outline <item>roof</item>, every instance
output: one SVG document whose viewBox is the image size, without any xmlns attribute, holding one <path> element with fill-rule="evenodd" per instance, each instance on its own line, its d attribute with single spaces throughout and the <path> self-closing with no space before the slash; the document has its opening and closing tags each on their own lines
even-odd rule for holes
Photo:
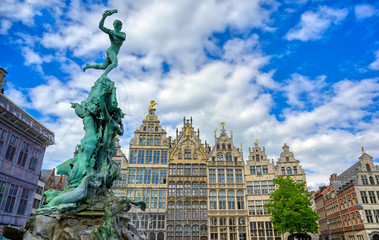
<svg viewBox="0 0 379 240">
<path fill-rule="evenodd" d="M 51 169 L 49 170 L 41 170 L 40 174 L 40 178 L 39 178 L 41 181 L 46 183 L 47 180 L 53 170 Z"/>
<path fill-rule="evenodd" d="M 333 182 L 333 184 L 336 190 L 339 191 L 342 186 L 347 184 L 347 183 L 356 181 L 357 168 L 361 166 L 361 162 L 359 161 L 357 162 L 351 166 L 337 177 L 337 180 Z"/>
</svg>

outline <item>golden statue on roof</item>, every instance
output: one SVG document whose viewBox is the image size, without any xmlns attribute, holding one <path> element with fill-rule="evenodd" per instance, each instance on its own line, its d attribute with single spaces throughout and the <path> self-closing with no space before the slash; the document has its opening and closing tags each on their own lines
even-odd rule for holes
<svg viewBox="0 0 379 240">
<path fill-rule="evenodd" d="M 221 122 L 221 125 L 224 126 L 225 126 L 225 122 Z"/>
<path fill-rule="evenodd" d="M 159 105 L 154 101 L 156 100 L 151 100 L 150 104 L 148 108 L 149 111 L 153 109 L 155 105 Z"/>
<path fill-rule="evenodd" d="M 257 138 L 254 142 L 254 144 L 258 144 L 258 140 Z"/>
</svg>

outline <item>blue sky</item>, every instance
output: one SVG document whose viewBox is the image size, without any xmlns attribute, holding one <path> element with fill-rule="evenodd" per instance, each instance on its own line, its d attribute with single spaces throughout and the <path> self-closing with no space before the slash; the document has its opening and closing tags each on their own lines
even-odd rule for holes
<svg viewBox="0 0 379 240">
<path fill-rule="evenodd" d="M 191 0 L 175 1 L 166 0 L 148 1 L 32 1 L 7 0 L 0 7 L 0 64 L 7 72 L 6 95 L 55 132 L 57 144 L 47 149 L 43 168 L 51 168 L 71 157 L 75 146 L 83 135 L 81 120 L 76 117 L 69 103 L 82 101 L 101 72 L 90 69 L 83 74 L 81 67 L 86 63 L 101 63 L 105 57 L 105 51 L 109 44 L 107 36 L 98 29 L 98 23 L 104 10 L 117 8 L 120 12 L 106 19 L 105 25 L 110 28 L 114 19 L 119 18 L 128 37 L 119 54 L 119 66 L 108 75 L 116 82 L 119 103 L 126 115 L 124 122 L 127 130 L 120 143 L 127 148 L 136 124 L 140 125 L 151 99 L 158 101 L 157 111 L 170 136 L 175 136 L 175 129 L 181 126 L 183 117 L 193 117 L 194 128 L 200 128 L 201 138 L 213 144 L 213 130 L 220 127 L 220 122 L 226 122 L 226 129 L 233 130 L 235 146 L 243 144 L 244 158 L 248 158 L 248 149 L 257 138 L 261 146 L 265 146 L 268 157 L 277 160 L 285 142 L 307 171 L 308 185 L 313 188 L 328 182 L 329 175 L 334 172 L 340 173 L 361 156 L 361 145 L 377 161 L 379 157 L 379 119 L 378 115 L 379 79 L 379 3 L 375 1 L 350 1 L 264 0 L 218 1 L 214 0 L 196 1 Z"/>
</svg>

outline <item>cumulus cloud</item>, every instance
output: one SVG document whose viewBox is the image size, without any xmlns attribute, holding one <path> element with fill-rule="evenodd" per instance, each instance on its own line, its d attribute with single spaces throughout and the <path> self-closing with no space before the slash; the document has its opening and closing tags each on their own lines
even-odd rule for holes
<svg viewBox="0 0 379 240">
<path fill-rule="evenodd" d="M 379 50 L 378 50 L 374 52 L 376 53 L 375 54 L 376 60 L 369 65 L 369 68 L 373 70 L 379 70 Z"/>
<path fill-rule="evenodd" d="M 356 18 L 360 20 L 361 19 L 369 18 L 377 14 L 378 11 L 372 5 L 364 4 L 360 4 L 362 5 L 357 5 L 354 7 L 354 11 Z"/>
<path fill-rule="evenodd" d="M 347 16 L 348 12 L 346 8 L 342 9 L 338 9 L 330 8 L 325 6 L 321 6 L 316 12 L 312 11 L 308 11 L 302 14 L 301 18 L 300 23 L 288 32 L 285 37 L 288 41 L 295 40 L 299 40 L 303 41 L 316 40 L 320 39 L 326 30 L 331 27 L 332 24 L 337 25 Z"/>
<path fill-rule="evenodd" d="M 213 130 L 220 127 L 220 122 L 226 122 L 226 128 L 233 131 L 234 145 L 239 146 L 242 142 L 246 160 L 248 147 L 253 146 L 253 141 L 258 138 L 260 145 L 265 146 L 269 159 L 277 159 L 285 142 L 290 146 L 296 157 L 309 172 L 308 183 L 313 186 L 327 182 L 330 172 L 321 171 L 329 163 L 332 170 L 344 169 L 358 158 L 361 145 L 366 145 L 372 156 L 378 156 L 379 152 L 375 150 L 378 142 L 377 131 L 379 124 L 373 110 L 378 94 L 378 79 L 333 80 L 334 84 L 326 82 L 328 76 L 311 77 L 294 73 L 284 84 L 275 79 L 275 69 L 266 68 L 270 63 L 272 57 L 262 51 L 259 35 L 251 33 L 251 29 L 258 28 L 264 31 L 270 31 L 270 17 L 279 4 L 274 1 L 241 1 L 237 4 L 233 1 L 221 1 L 211 0 L 199 2 L 189 1 L 132 1 L 127 4 L 120 0 L 114 0 L 107 3 L 85 6 L 79 1 L 71 1 L 64 15 L 56 14 L 54 25 L 47 23 L 42 34 L 37 37 L 19 33 L 17 43 L 22 51 L 26 65 L 39 66 L 45 71 L 46 62 L 56 63 L 65 76 L 59 79 L 55 76 L 42 75 L 44 83 L 29 89 L 14 89 L 12 95 L 20 99 L 19 103 L 40 113 L 40 120 L 56 133 L 56 145 L 48 148 L 43 167 L 51 168 L 71 157 L 75 148 L 84 134 L 81 119 L 75 115 L 70 103 L 85 100 L 94 82 L 102 72 L 92 69 L 82 73 L 80 65 L 84 62 L 99 63 L 105 59 L 105 49 L 110 46 L 108 36 L 101 32 L 97 25 L 104 10 L 118 7 L 119 12 L 107 19 L 105 25 L 111 28 L 112 21 L 117 18 L 123 21 L 127 39 L 119 54 L 119 67 L 107 75 L 116 82 L 118 103 L 125 113 L 124 124 L 126 128 L 125 135 L 120 137 L 122 148 L 128 147 L 136 125 L 140 125 L 151 99 L 158 101 L 157 114 L 161 115 L 162 126 L 167 125 L 168 135 L 175 137 L 175 128 L 181 128 L 183 116 L 193 117 L 193 126 L 200 129 L 200 138 L 214 144 Z M 309 11 L 303 14 L 300 23 L 286 35 L 288 40 L 299 39 L 303 41 L 318 39 L 333 25 L 339 24 L 347 16 L 347 9 L 320 8 L 316 11 Z M 272 95 L 280 95 L 289 107 L 278 114 L 271 113 L 279 104 Z M 228 31 L 233 32 L 227 39 L 218 39 L 216 35 Z M 162 70 L 164 64 L 170 71 Z M 361 121 L 371 116 L 373 120 Z M 301 0 L 290 2 L 305 3 Z"/>
</svg>

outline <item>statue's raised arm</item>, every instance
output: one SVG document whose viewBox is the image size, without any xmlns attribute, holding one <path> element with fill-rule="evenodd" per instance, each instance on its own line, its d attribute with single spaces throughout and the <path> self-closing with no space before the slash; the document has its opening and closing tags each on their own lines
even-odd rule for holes
<svg viewBox="0 0 379 240">
<path fill-rule="evenodd" d="M 101 75 L 106 77 L 108 73 L 118 65 L 117 55 L 119 50 L 126 38 L 126 34 L 122 31 L 121 33 L 122 23 L 120 20 L 114 20 L 113 24 L 114 30 L 109 29 L 104 26 L 105 18 L 117 12 L 117 9 L 112 10 L 105 10 L 99 23 L 99 27 L 103 32 L 108 34 L 110 39 L 111 45 L 106 51 L 107 57 L 102 64 L 92 64 L 94 65 L 86 64 L 82 71 L 85 72 L 87 68 L 102 69 L 106 71 Z"/>
</svg>

